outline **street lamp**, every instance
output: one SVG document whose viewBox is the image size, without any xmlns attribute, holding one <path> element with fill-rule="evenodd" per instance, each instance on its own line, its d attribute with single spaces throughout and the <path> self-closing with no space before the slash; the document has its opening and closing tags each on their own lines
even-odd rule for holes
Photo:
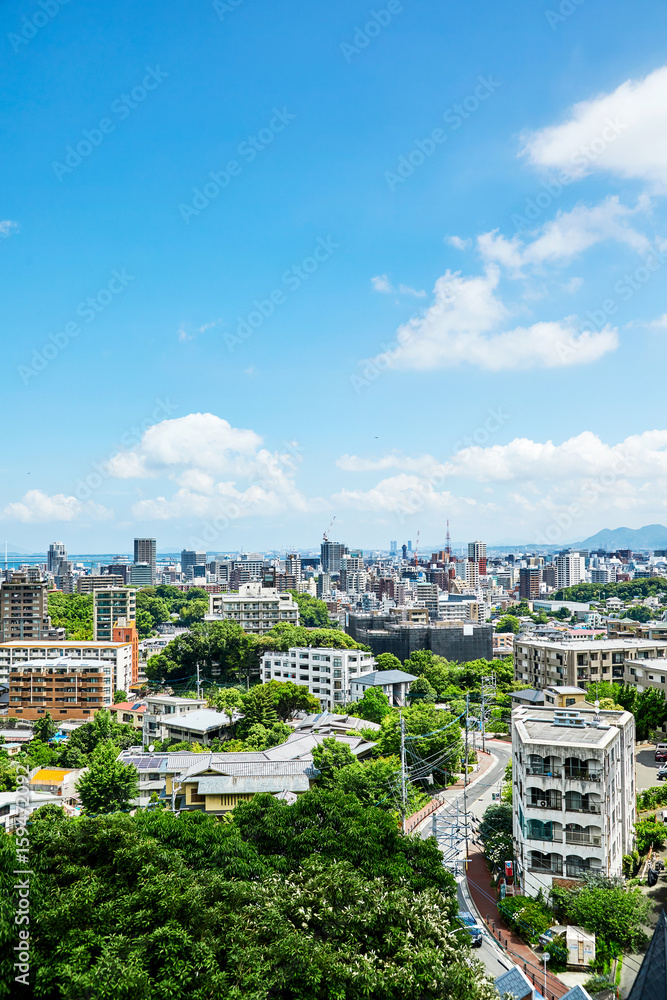
<svg viewBox="0 0 667 1000">
<path fill-rule="evenodd" d="M 544 996 L 545 1000 L 546 1000 L 547 996 L 547 963 L 550 958 L 550 954 L 545 951 L 543 955 L 544 967 Z"/>
</svg>

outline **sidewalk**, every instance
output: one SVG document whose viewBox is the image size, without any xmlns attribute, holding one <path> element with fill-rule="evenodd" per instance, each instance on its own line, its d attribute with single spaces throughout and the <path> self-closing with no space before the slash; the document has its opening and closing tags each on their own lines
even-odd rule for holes
<svg viewBox="0 0 667 1000">
<path fill-rule="evenodd" d="M 472 848 L 469 857 L 467 875 L 468 888 L 475 904 L 490 933 L 501 945 L 512 962 L 518 965 L 532 982 L 538 991 L 544 995 L 544 966 L 540 959 L 522 939 L 512 931 L 507 929 L 499 913 L 497 906 L 495 889 L 491 887 L 491 878 L 482 851 Z M 547 990 L 546 1000 L 556 1000 L 568 991 L 568 986 L 551 973 L 547 971 Z"/>
</svg>

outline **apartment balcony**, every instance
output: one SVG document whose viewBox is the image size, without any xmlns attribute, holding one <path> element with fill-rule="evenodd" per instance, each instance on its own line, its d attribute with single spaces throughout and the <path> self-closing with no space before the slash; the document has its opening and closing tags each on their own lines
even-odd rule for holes
<svg viewBox="0 0 667 1000">
<path fill-rule="evenodd" d="M 562 767 L 550 767 L 545 764 L 526 764 L 526 775 L 535 775 L 549 777 L 563 777 L 563 771 Z"/>
<path fill-rule="evenodd" d="M 565 837 L 565 842 L 568 844 L 579 844 L 597 847 L 601 847 L 602 843 L 601 835 L 597 835 L 575 832 L 566 832 Z"/>
<path fill-rule="evenodd" d="M 601 815 L 601 804 L 592 804 L 577 806 L 564 802 L 564 808 L 566 812 L 584 813 L 585 814 Z"/>
</svg>

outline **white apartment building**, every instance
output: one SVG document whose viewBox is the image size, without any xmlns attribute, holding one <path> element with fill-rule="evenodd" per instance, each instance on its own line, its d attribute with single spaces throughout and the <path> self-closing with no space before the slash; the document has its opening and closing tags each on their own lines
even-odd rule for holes
<svg viewBox="0 0 667 1000">
<path fill-rule="evenodd" d="M 14 640 L 0 644 L 0 684 L 8 684 L 10 669 L 33 660 L 46 660 L 50 662 L 65 658 L 69 660 L 101 661 L 112 668 L 111 674 L 114 690 L 128 690 L 132 682 L 132 643 L 79 640 L 28 642 L 21 640 Z"/>
<path fill-rule="evenodd" d="M 667 653 L 667 642 L 635 638 L 595 639 L 575 639 L 559 641 L 538 638 L 530 635 L 516 636 L 514 647 L 514 666 L 515 678 L 539 689 L 549 686 L 562 685 L 578 686 L 584 688 L 593 681 L 612 681 L 623 682 L 625 673 L 624 663 L 627 658 L 641 658 L 664 657 Z"/>
<path fill-rule="evenodd" d="M 209 595 L 209 614 L 205 617 L 205 621 L 216 621 L 233 620 L 238 622 L 245 632 L 262 635 L 281 622 L 288 622 L 295 625 L 299 624 L 299 612 L 298 607 L 291 594 L 272 588 L 263 588 L 260 583 L 247 583 L 240 586 L 238 595 L 221 593 Z"/>
<path fill-rule="evenodd" d="M 263 683 L 273 680 L 286 681 L 308 687 L 309 692 L 319 699 L 323 709 L 332 709 L 334 705 L 347 703 L 352 700 L 351 685 L 353 679 L 376 670 L 376 663 L 371 653 L 359 650 L 307 647 L 297 647 L 285 652 L 267 652 L 262 656 L 260 674 Z"/>
<path fill-rule="evenodd" d="M 557 587 L 559 589 L 577 585 L 585 580 L 585 559 L 577 553 L 568 553 L 556 557 Z"/>
<path fill-rule="evenodd" d="M 513 831 L 517 869 L 524 893 L 536 895 L 540 888 L 548 892 L 554 877 L 577 878 L 587 871 L 600 871 L 609 875 L 621 875 L 623 855 L 631 851 L 634 845 L 635 799 L 634 774 L 634 718 L 630 712 L 596 711 L 579 706 L 575 709 L 554 709 L 535 707 L 518 707 L 512 713 L 513 795 Z"/>
</svg>

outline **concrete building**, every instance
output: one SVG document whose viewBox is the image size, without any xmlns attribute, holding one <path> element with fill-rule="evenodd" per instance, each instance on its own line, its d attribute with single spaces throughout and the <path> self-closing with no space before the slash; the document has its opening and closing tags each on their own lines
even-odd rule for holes
<svg viewBox="0 0 667 1000">
<path fill-rule="evenodd" d="M 200 708 L 194 711 L 163 715 L 158 718 L 160 732 L 159 739 L 173 739 L 179 741 L 186 741 L 208 745 L 214 740 L 224 740 L 230 736 L 231 728 L 242 716 L 234 711 L 231 717 L 226 714 L 204 708 Z"/>
<path fill-rule="evenodd" d="M 76 588 L 77 593 L 82 594 L 90 594 L 100 589 L 117 588 L 122 588 L 124 585 L 124 576 L 119 574 L 108 575 L 94 575 L 90 575 L 82 576 L 77 579 Z"/>
<path fill-rule="evenodd" d="M 110 711 L 119 723 L 132 725 L 136 730 L 143 730 L 143 717 L 147 710 L 147 702 L 140 700 L 135 701 L 121 702 L 115 704 L 110 707 Z"/>
<path fill-rule="evenodd" d="M 486 576 L 487 568 L 487 556 L 486 543 L 482 541 L 476 541 L 468 543 L 468 560 L 477 564 L 477 569 L 478 575 Z"/>
<path fill-rule="evenodd" d="M 67 554 L 65 545 L 61 542 L 54 542 L 49 545 L 47 556 L 47 571 L 55 577 L 59 575 L 59 571 L 60 563 L 67 560 Z"/>
<path fill-rule="evenodd" d="M 520 567 L 519 576 L 519 595 L 521 599 L 530 600 L 539 599 L 541 579 L 541 569 L 537 566 Z"/>
<path fill-rule="evenodd" d="M 325 540 L 321 544 L 321 555 L 320 559 L 322 572 L 326 574 L 336 574 L 340 573 L 342 566 L 342 559 L 348 552 L 347 547 L 342 543 Z"/>
<path fill-rule="evenodd" d="M 20 571 L 14 571 L 10 581 L 3 582 L 0 586 L 0 640 L 4 642 L 15 640 L 33 640 L 38 641 L 47 637 L 51 630 L 51 623 L 48 613 L 47 585 L 44 581 L 30 579 L 28 573 Z"/>
<path fill-rule="evenodd" d="M 137 587 L 152 586 L 155 581 L 155 574 L 149 563 L 134 563 L 130 568 L 130 584 Z"/>
<path fill-rule="evenodd" d="M 578 553 L 565 553 L 556 557 L 556 563 L 557 585 L 558 589 L 575 586 L 585 580 L 585 559 Z"/>
<path fill-rule="evenodd" d="M 624 661 L 624 672 L 623 679 L 625 683 L 635 686 L 640 693 L 648 688 L 655 688 L 661 691 L 662 695 L 667 697 L 667 656 L 641 659 L 630 657 Z"/>
<path fill-rule="evenodd" d="M 667 642 L 625 638 L 596 640 L 592 639 L 569 639 L 558 641 L 537 638 L 529 635 L 521 635 L 514 640 L 514 670 L 516 680 L 525 682 L 538 689 L 556 685 L 566 685 L 584 688 L 593 681 L 623 681 L 625 673 L 624 663 L 627 658 L 649 658 L 667 655 Z"/>
<path fill-rule="evenodd" d="M 113 637 L 113 630 L 115 623 L 122 619 L 126 622 L 134 622 L 136 618 L 136 590 L 128 588 L 108 586 L 93 591 L 93 615 L 94 637 L 96 641 L 111 641 Z"/>
<path fill-rule="evenodd" d="M 240 585 L 239 594 L 210 594 L 209 599 L 209 614 L 205 617 L 205 621 L 215 621 L 232 620 L 237 621 L 246 632 L 261 635 L 267 632 L 280 622 L 287 622 L 297 625 L 299 621 L 299 609 L 291 594 L 272 588 L 263 588 L 260 583 L 249 583 Z"/>
<path fill-rule="evenodd" d="M 132 676 L 132 642 L 100 642 L 85 640 L 61 640 L 36 642 L 15 641 L 0 643 L 0 683 L 8 684 L 10 671 L 14 668 L 26 665 L 33 661 L 45 661 L 52 663 L 62 659 L 74 661 L 101 661 L 102 666 L 111 668 L 112 688 L 111 701 L 115 690 L 127 690 Z M 17 714 L 10 705 L 9 715 Z"/>
<path fill-rule="evenodd" d="M 146 710 L 142 715 L 143 725 L 143 741 L 147 745 L 156 739 L 163 739 L 162 732 L 162 720 L 171 716 L 180 715 L 205 709 L 207 704 L 206 699 L 198 699 L 184 698 L 167 695 L 150 695 L 145 698 Z"/>
<path fill-rule="evenodd" d="M 150 568 L 151 576 L 150 584 L 154 583 L 156 574 L 156 538 L 134 538 L 134 564 L 148 564 Z"/>
<path fill-rule="evenodd" d="M 206 567 L 206 552 L 198 552 L 194 550 L 181 550 L 181 573 L 187 579 L 193 579 L 195 575 L 195 567 Z M 201 575 L 205 575 L 205 568 Z"/>
<path fill-rule="evenodd" d="M 391 706 L 403 707 L 408 704 L 408 694 L 411 683 L 416 680 L 416 676 L 400 670 L 391 670 L 387 671 L 376 671 L 351 678 L 351 701 L 355 702 L 361 699 L 369 688 L 374 688 L 380 690 L 386 695 Z"/>
<path fill-rule="evenodd" d="M 16 664 L 9 669 L 9 713 L 19 718 L 35 720 L 48 711 L 56 721 L 64 719 L 89 719 L 101 708 L 109 707 L 113 702 L 114 685 L 113 680 L 114 669 L 111 662 L 64 657 L 52 660 L 31 660 L 23 664 Z"/>
<path fill-rule="evenodd" d="M 548 893 L 554 878 L 578 879 L 587 871 L 599 871 L 609 875 L 621 875 L 623 855 L 631 851 L 634 845 L 635 801 L 634 772 L 634 717 L 628 712 L 596 711 L 580 707 L 567 710 L 533 707 L 518 707 L 511 712 L 514 798 L 513 834 L 515 841 L 517 870 L 523 891 L 534 896 L 541 889 Z"/>
<path fill-rule="evenodd" d="M 357 699 L 352 697 L 352 682 L 361 675 L 370 673 L 377 668 L 372 654 L 361 650 L 307 647 L 290 648 L 288 652 L 266 652 L 261 659 L 260 674 L 263 684 L 272 680 L 289 681 L 301 686 L 307 686 L 310 693 L 319 700 L 323 709 L 331 709 L 336 705 L 344 704 Z"/>
<path fill-rule="evenodd" d="M 427 648 L 451 661 L 466 662 L 480 658 L 493 659 L 493 626 L 470 623 L 463 624 L 442 622 L 425 626 L 393 621 L 390 613 L 381 612 L 365 614 L 349 613 L 346 630 L 356 642 L 369 646 L 374 656 L 384 652 L 390 652 L 403 662 L 414 651 Z"/>
</svg>

